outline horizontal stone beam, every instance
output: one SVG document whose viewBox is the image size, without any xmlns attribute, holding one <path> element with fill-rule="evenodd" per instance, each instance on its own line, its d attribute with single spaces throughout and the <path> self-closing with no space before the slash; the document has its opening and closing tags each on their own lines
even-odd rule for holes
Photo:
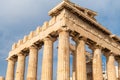
<svg viewBox="0 0 120 80">
<path fill-rule="evenodd" d="M 120 55 L 120 44 L 119 44 L 115 41 L 111 39 L 109 35 L 105 35 L 105 34 L 97 30 L 92 26 L 92 27 L 86 22 L 83 21 L 79 18 L 72 14 L 68 11 L 66 11 L 66 26 L 70 28 L 69 29 L 72 31 L 70 32 L 76 32 L 80 34 L 80 35 L 85 37 L 89 39 L 98 45 L 99 45 L 104 48 L 106 48 L 111 51 L 114 55 Z"/>
<path fill-rule="evenodd" d="M 78 16 L 76 17 L 81 17 L 81 16 L 85 19 L 89 21 L 91 23 L 97 26 L 97 28 L 101 29 L 101 31 L 105 31 L 107 34 L 111 34 L 111 32 L 101 25 L 99 23 L 88 16 L 87 16 L 78 9 L 76 7 L 78 6 L 74 5 L 74 6 L 68 3 L 63 1 L 64 2 L 62 2 L 50 11 L 49 10 L 49 14 L 50 16 L 54 16 L 59 13 L 60 13 L 61 10 L 66 9 L 70 9 L 70 10 L 72 14 L 76 14 Z"/>
<path fill-rule="evenodd" d="M 120 45 L 109 37 L 111 36 L 107 35 L 107 36 L 102 33 L 102 31 L 98 33 L 96 32 L 96 28 L 90 26 L 89 23 L 85 22 L 75 15 L 66 10 L 64 10 L 55 18 L 53 17 L 49 22 L 49 26 L 47 22 L 42 26 L 42 31 L 39 32 L 39 29 L 35 30 L 40 33 L 38 34 L 34 36 L 33 37 L 33 32 L 30 33 L 29 37 L 24 37 L 24 40 L 23 40 L 19 40 L 16 47 L 16 44 L 14 44 L 13 48 L 9 53 L 9 57 L 7 58 L 9 58 L 16 55 L 25 49 L 26 49 L 38 42 L 43 42 L 43 40 L 46 36 L 47 37 L 51 34 L 55 32 L 57 32 L 57 33 L 53 35 L 56 35 L 57 34 L 58 36 L 58 32 L 63 29 L 69 30 L 71 32 L 76 32 L 80 34 L 80 36 L 83 36 L 99 45 L 104 48 L 106 48 L 112 52 L 112 53 L 116 55 L 120 55 Z M 24 42 L 25 40 L 27 41 L 25 43 L 22 43 L 22 41 Z M 71 48 L 74 48 L 72 45 Z M 28 38 L 29 38 L 31 39 L 26 39 Z M 54 21 L 55 19 L 55 23 Z"/>
<path fill-rule="evenodd" d="M 36 44 L 34 43 L 39 41 L 42 42 L 44 38 L 45 38 L 51 34 L 55 32 L 59 31 L 59 30 L 64 24 L 63 25 L 63 20 L 61 20 L 57 22 L 53 25 L 49 26 L 48 27 L 45 31 L 41 31 L 39 34 L 28 40 L 24 43 L 20 45 L 14 49 L 9 52 L 9 54 L 8 58 L 10 58 L 12 56 L 16 55 L 25 49 L 28 48 L 34 44 Z"/>
</svg>

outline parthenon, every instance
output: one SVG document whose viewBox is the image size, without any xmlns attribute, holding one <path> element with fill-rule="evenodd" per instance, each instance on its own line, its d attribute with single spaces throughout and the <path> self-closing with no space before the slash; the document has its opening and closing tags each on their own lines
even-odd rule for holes
<svg viewBox="0 0 120 80">
<path fill-rule="evenodd" d="M 89 9 L 85 8 L 82 7 L 73 3 L 68 0 L 64 0 L 48 12 L 49 16 L 51 16 L 50 20 L 45 22 L 42 26 L 37 27 L 36 31 L 31 31 L 29 35 L 23 36 L 25 37 L 12 45 L 12 49 L 9 53 L 8 58 L 7 56 L 8 65 L 5 79 L 7 80 L 39 80 L 37 79 L 38 57 L 38 52 L 43 46 L 43 51 L 41 75 L 41 80 L 53 80 L 53 63 L 54 65 L 53 58 L 53 54 L 56 54 L 53 52 L 54 42 L 58 40 L 58 44 L 57 50 L 58 48 L 57 67 L 57 75 L 56 80 L 70 80 L 71 77 L 72 79 L 73 80 L 104 80 L 103 74 L 102 59 L 101 55 L 102 56 L 103 54 L 106 58 L 106 64 L 107 80 L 120 80 L 120 38 L 114 34 L 113 34 L 107 29 L 99 23 L 97 21 L 95 18 L 96 15 L 97 17 L 97 13 Z M 25 71 L 25 64 L 26 56 L 29 56 L 27 71 L 26 79 L 25 79 L 24 75 Z M 72 55 L 72 77 L 70 74 L 70 55 Z M 115 62 L 119 63 L 118 64 L 118 71 L 115 70 Z M 86 44 L 92 51 L 91 53 L 86 50 Z M 76 44 L 72 44 L 71 42 L 72 41 Z M 118 73 L 118 77 L 117 78 L 116 73 Z M 5 80 L 2 78 L 0 78 L 0 80 Z M 15 69 L 16 66 L 16 71 Z"/>
</svg>

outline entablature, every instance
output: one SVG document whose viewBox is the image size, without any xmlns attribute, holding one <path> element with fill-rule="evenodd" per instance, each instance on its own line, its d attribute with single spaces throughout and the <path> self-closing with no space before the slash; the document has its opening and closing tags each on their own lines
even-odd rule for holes
<svg viewBox="0 0 120 80">
<path fill-rule="evenodd" d="M 115 54 L 120 55 L 120 43 L 119 43 L 112 38 L 108 35 L 104 33 L 100 30 L 94 27 L 94 25 L 90 25 L 89 22 L 86 22 L 82 19 L 78 17 L 69 11 L 67 10 L 65 10 L 66 25 L 68 26 L 71 31 L 72 32 L 76 32 L 73 34 L 78 33 L 80 35 L 85 37 L 89 39 L 88 40 L 87 42 L 91 41 L 97 44 L 103 46 L 101 47 L 106 48 L 110 50 L 115 53 Z M 92 42 L 88 43 L 88 46 L 90 43 Z"/>
<path fill-rule="evenodd" d="M 109 35 L 111 35 L 111 32 L 104 27 L 100 24 L 94 19 L 88 16 L 84 13 L 83 14 L 82 9 L 86 10 L 84 11 L 87 12 L 85 11 L 89 12 L 93 12 L 94 14 L 96 13 L 88 9 L 84 8 L 82 8 L 78 6 L 73 3 L 74 4 L 72 4 L 68 2 L 64 1 L 62 2 L 50 11 L 49 10 L 49 15 L 53 17 L 53 16 L 57 16 L 60 12 L 61 13 L 62 10 L 65 9 L 69 10 L 70 12 L 74 14 L 78 17 L 82 18 L 86 21 L 90 23 L 89 24 L 95 25 L 93 26 L 101 30 L 101 32 L 102 30 L 104 34 L 105 33 Z M 81 12 L 80 10 L 81 8 Z"/>
<path fill-rule="evenodd" d="M 41 48 L 44 42 L 44 38 L 49 37 L 56 38 L 53 40 L 56 40 L 58 36 L 58 32 L 60 31 L 62 26 L 64 26 L 64 20 L 63 20 L 57 16 L 56 18 L 52 18 L 49 22 L 45 22 L 42 27 L 36 27 L 38 28 L 34 31 L 31 31 L 29 35 L 25 36 L 24 37 L 22 40 L 18 40 L 18 42 L 13 44 L 12 47 L 12 49 L 9 53 L 8 59 L 9 58 L 13 56 L 17 56 L 17 54 L 21 52 L 26 52 L 24 53 L 28 54 L 29 50 L 28 50 L 30 46 L 35 45 L 40 48 Z M 60 17 L 62 15 L 61 13 Z"/>
<path fill-rule="evenodd" d="M 91 18 L 80 12 L 81 11 L 74 7 L 76 6 L 70 5 L 70 4 L 63 1 L 59 6 L 58 4 L 58 8 L 61 8 L 61 5 L 67 5 L 68 8 L 68 5 L 70 9 L 66 8 L 63 6 L 61 10 L 56 8 L 50 11 L 49 14 L 50 15 L 54 15 L 50 21 L 44 23 L 43 26 L 39 27 L 34 31 L 30 32 L 30 34 L 26 36 L 21 40 L 20 39 L 17 43 L 13 44 L 12 49 L 9 54 L 9 56 L 8 58 L 12 56 L 15 56 L 22 51 L 25 52 L 27 51 L 28 54 L 29 50 L 29 47 L 33 45 L 37 45 L 40 49 L 45 41 L 42 40 L 48 36 L 55 38 L 57 38 L 59 33 L 59 31 L 64 30 L 64 29 L 69 31 L 71 37 L 82 36 L 87 38 L 86 44 L 88 45 L 92 45 L 95 44 L 100 45 L 103 49 L 104 50 L 108 50 L 112 51 L 115 55 L 120 55 L 120 42 L 119 37 L 118 37 L 114 35 L 109 31 L 101 25 L 95 21 L 91 19 Z M 53 14 L 57 13 L 56 11 L 60 12 L 56 15 Z"/>
</svg>

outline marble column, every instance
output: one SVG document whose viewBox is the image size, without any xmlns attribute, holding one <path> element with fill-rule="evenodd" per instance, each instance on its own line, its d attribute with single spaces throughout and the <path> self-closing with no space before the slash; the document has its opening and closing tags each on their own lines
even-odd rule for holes
<svg viewBox="0 0 120 80">
<path fill-rule="evenodd" d="M 44 47 L 43 54 L 42 67 L 41 80 L 52 80 L 53 78 L 53 43 L 52 39 L 48 38 L 45 38 L 44 41 Z"/>
<path fill-rule="evenodd" d="M 59 33 L 59 38 L 58 51 L 58 59 L 57 72 L 57 80 L 70 80 L 70 61 L 69 56 L 70 58 L 69 45 L 69 33 L 67 31 L 63 31 Z"/>
<path fill-rule="evenodd" d="M 27 80 L 37 80 L 37 72 L 38 58 L 38 48 L 36 46 L 32 46 L 28 49 L 30 50 L 29 55 L 28 67 L 27 76 Z"/>
<path fill-rule="evenodd" d="M 77 78 L 76 76 L 77 80 L 87 80 L 86 77 L 87 79 L 86 66 L 86 60 L 85 47 L 85 41 L 86 40 L 82 39 L 78 41 L 77 40 L 76 54 L 76 74 Z"/>
<path fill-rule="evenodd" d="M 73 53 L 73 57 L 72 70 L 72 80 L 76 80 L 76 53 Z"/>
<path fill-rule="evenodd" d="M 118 60 L 118 80 L 120 80 L 120 60 Z"/>
<path fill-rule="evenodd" d="M 5 80 L 4 77 L 0 77 L 0 80 Z"/>
<path fill-rule="evenodd" d="M 24 80 L 24 74 L 25 70 L 24 72 L 25 68 L 25 56 L 26 58 L 25 54 L 19 53 L 21 54 L 18 54 L 17 64 L 16 73 L 15 80 Z"/>
<path fill-rule="evenodd" d="M 113 54 L 109 54 L 111 55 L 107 56 L 107 74 L 108 80 L 117 80 L 116 76 L 115 63 L 115 58 Z"/>
<path fill-rule="evenodd" d="M 94 50 L 93 63 L 93 80 L 103 80 L 102 67 L 102 58 L 101 47 L 97 46 L 97 48 L 96 46 Z"/>
<path fill-rule="evenodd" d="M 13 59 L 8 59 L 8 65 L 6 75 L 6 80 L 14 80 L 14 74 L 15 64 L 15 60 Z"/>
</svg>

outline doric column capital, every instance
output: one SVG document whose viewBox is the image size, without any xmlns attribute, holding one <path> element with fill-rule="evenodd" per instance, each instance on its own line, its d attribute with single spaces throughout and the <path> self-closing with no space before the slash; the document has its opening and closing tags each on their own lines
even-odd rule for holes
<svg viewBox="0 0 120 80">
<path fill-rule="evenodd" d="M 51 40 L 51 38 L 47 37 L 42 40 L 45 41 Z"/>
<path fill-rule="evenodd" d="M 65 30 L 61 29 L 59 31 L 58 29 L 58 34 L 60 34 L 62 32 L 68 32 L 69 34 L 70 30 L 66 30 L 65 28 Z"/>
<path fill-rule="evenodd" d="M 17 58 L 14 58 L 13 57 L 5 59 L 9 62 L 10 61 L 16 62 L 17 60 Z"/>
<path fill-rule="evenodd" d="M 105 53 L 106 58 L 109 58 L 109 56 L 114 56 L 114 57 L 116 56 L 112 53 L 114 52 L 109 51 L 111 52 Z"/>
<path fill-rule="evenodd" d="M 91 47 L 89 48 L 93 50 L 98 49 L 102 50 L 103 49 L 100 45 L 94 44 L 88 47 Z"/>
<path fill-rule="evenodd" d="M 99 45 L 95 45 L 94 48 L 95 49 L 101 49 L 103 48 Z"/>
<path fill-rule="evenodd" d="M 82 37 L 77 36 L 72 39 L 76 42 L 77 45 L 81 40 L 84 41 L 86 44 L 87 38 L 82 36 Z"/>
<path fill-rule="evenodd" d="M 50 40 L 54 42 L 54 41 L 57 39 L 50 36 L 47 36 L 47 37 L 42 40 L 45 41 L 49 41 Z"/>
<path fill-rule="evenodd" d="M 33 45 L 28 48 L 30 49 L 35 49 L 39 50 L 39 47 L 35 46 L 37 45 Z"/>
<path fill-rule="evenodd" d="M 26 56 L 28 54 L 21 52 L 18 54 L 16 55 L 18 56 Z"/>
<path fill-rule="evenodd" d="M 83 36 L 78 39 L 85 41 L 86 43 L 87 39 L 87 38 Z"/>
</svg>

